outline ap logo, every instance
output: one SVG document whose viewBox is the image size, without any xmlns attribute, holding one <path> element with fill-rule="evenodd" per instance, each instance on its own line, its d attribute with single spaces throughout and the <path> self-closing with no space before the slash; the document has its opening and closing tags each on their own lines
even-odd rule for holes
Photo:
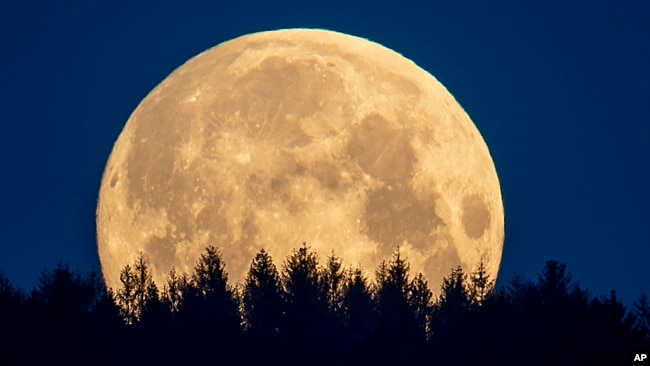
<svg viewBox="0 0 650 366">
<path fill-rule="evenodd" d="M 636 352 L 632 354 L 633 356 L 633 360 L 632 364 L 646 364 L 646 362 L 648 359 L 648 354 L 646 353 L 640 353 Z"/>
</svg>

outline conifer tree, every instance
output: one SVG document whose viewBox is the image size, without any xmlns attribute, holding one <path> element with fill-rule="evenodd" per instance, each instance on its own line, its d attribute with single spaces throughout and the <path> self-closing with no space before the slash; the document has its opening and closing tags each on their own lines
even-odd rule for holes
<svg viewBox="0 0 650 366">
<path fill-rule="evenodd" d="M 17 325 L 17 320 L 20 316 L 22 299 L 22 295 L 19 289 L 16 288 L 2 270 L 0 270 L 0 321 L 11 329 L 13 329 L 12 325 Z"/>
<path fill-rule="evenodd" d="M 3 270 L 0 270 L 0 305 L 8 305 L 14 302 L 20 302 L 20 291 L 14 286 L 9 278 L 5 275 Z"/>
<path fill-rule="evenodd" d="M 320 274 L 322 290 L 326 297 L 329 309 L 332 314 L 337 314 L 341 313 L 343 294 L 343 290 L 345 283 L 345 271 L 343 270 L 341 258 L 336 256 L 333 252 L 327 259 L 327 264 Z"/>
<path fill-rule="evenodd" d="M 509 282 L 505 290 L 506 295 L 517 309 L 523 310 L 536 305 L 540 302 L 538 291 L 534 283 L 528 279 L 524 279 L 524 277 L 519 274 L 515 274 Z"/>
<path fill-rule="evenodd" d="M 252 334 L 254 338 L 275 337 L 279 333 L 282 316 L 282 298 L 279 275 L 276 267 L 271 257 L 263 248 L 255 257 L 252 262 L 244 284 L 243 296 L 243 305 L 248 331 Z"/>
<path fill-rule="evenodd" d="M 294 347 L 289 363 L 308 363 L 306 357 L 318 351 L 319 347 L 331 348 L 331 339 L 327 331 L 328 311 L 327 296 L 322 290 L 317 255 L 304 243 L 299 249 L 294 251 L 286 260 L 282 274 L 285 302 L 284 300 L 283 339 Z M 334 352 L 329 352 L 326 356 L 333 362 Z M 319 361 L 327 363 L 327 358 L 323 358 Z"/>
<path fill-rule="evenodd" d="M 409 264 L 400 254 L 399 248 L 397 248 L 388 264 L 382 263 L 376 271 L 377 283 L 376 297 L 378 313 L 378 323 L 374 347 L 380 350 L 379 358 L 392 363 L 410 363 L 417 356 L 414 352 L 420 334 L 417 323 L 414 310 L 409 302 L 410 283 L 409 278 Z"/>
<path fill-rule="evenodd" d="M 58 264 L 54 269 L 43 271 L 39 278 L 37 287 L 32 293 L 29 300 L 33 309 L 36 321 L 32 336 L 35 340 L 39 338 L 42 345 L 40 352 L 32 362 L 37 363 L 46 362 L 63 363 L 78 363 L 81 359 L 80 351 L 89 351 L 88 334 L 91 330 L 88 326 L 91 310 L 95 301 L 95 288 L 89 278 L 82 276 L 80 272 L 71 270 L 67 264 Z M 41 356 L 45 359 L 37 359 Z"/>
<path fill-rule="evenodd" d="M 189 283 L 189 277 L 184 273 L 179 275 L 173 265 L 166 280 L 166 284 L 163 290 L 162 298 L 169 308 L 172 313 L 177 313 L 181 307 L 184 293 L 186 290 Z"/>
<path fill-rule="evenodd" d="M 409 266 L 405 259 L 400 256 L 399 247 L 394 253 L 388 264 L 382 262 L 376 271 L 377 293 L 377 297 L 379 314 L 386 320 L 392 319 L 395 321 L 400 321 L 407 316 L 409 312 L 407 296 L 408 296 L 409 284 L 408 280 L 409 270 Z"/>
<path fill-rule="evenodd" d="M 356 268 L 355 270 L 351 270 L 346 280 L 342 302 L 342 308 L 344 315 L 345 329 L 352 342 L 356 342 L 365 343 L 373 332 L 376 320 L 375 307 L 372 295 L 372 290 L 368 282 L 360 268 Z"/>
<path fill-rule="evenodd" d="M 241 337 L 241 317 L 239 311 L 239 302 L 233 287 L 228 284 L 228 275 L 220 253 L 216 247 L 208 246 L 198 259 L 191 277 L 191 281 L 183 292 L 183 297 L 178 316 L 179 326 L 183 329 L 182 340 L 191 356 L 189 360 L 190 363 L 204 363 L 214 356 L 214 352 L 236 352 Z"/>
<path fill-rule="evenodd" d="M 466 276 L 461 266 L 454 267 L 449 276 L 444 278 L 439 297 L 435 307 L 435 327 L 444 328 L 459 326 L 468 313 L 471 307 L 471 299 L 466 282 Z"/>
<path fill-rule="evenodd" d="M 493 294 L 494 288 L 494 280 L 490 278 L 484 263 L 483 259 L 481 259 L 475 271 L 471 273 L 469 287 L 469 293 L 470 299 L 473 304 L 478 306 L 482 305 L 485 300 Z"/>
<path fill-rule="evenodd" d="M 376 271 L 377 293 L 377 297 L 379 314 L 387 319 L 398 317 L 393 320 L 398 321 L 397 318 L 407 318 L 410 311 L 408 304 L 409 280 L 409 266 L 406 260 L 401 256 L 398 248 L 394 253 L 388 264 L 382 262 Z"/>
<path fill-rule="evenodd" d="M 433 310 L 433 306 L 432 299 L 433 295 L 428 287 L 428 283 L 425 279 L 422 273 L 418 273 L 413 279 L 409 285 L 408 302 L 413 312 L 420 335 L 419 338 L 423 341 L 429 337 L 430 329 L 430 323 Z"/>
<path fill-rule="evenodd" d="M 195 266 L 192 276 L 192 282 L 195 288 L 199 291 L 199 295 L 208 298 L 214 295 L 220 295 L 224 293 L 232 294 L 232 289 L 228 284 L 228 275 L 225 269 L 225 264 L 222 259 L 221 253 L 213 246 L 208 246 L 201 255 Z"/>
<path fill-rule="evenodd" d="M 373 348 L 374 338 L 377 327 L 377 318 L 375 303 L 373 297 L 373 289 L 364 275 L 360 267 L 348 270 L 345 279 L 342 302 L 341 315 L 343 323 L 343 330 L 341 338 L 346 346 L 347 354 L 341 358 L 347 359 L 349 365 L 355 365 L 371 363 L 372 359 L 369 356 L 376 352 Z"/>
<path fill-rule="evenodd" d="M 142 252 L 134 264 L 135 280 L 138 307 L 137 311 L 139 319 L 147 317 L 155 317 L 159 315 L 161 311 L 161 302 L 159 293 L 156 285 L 153 279 L 152 271 L 149 263 Z"/>
<path fill-rule="evenodd" d="M 560 262 L 556 260 L 548 260 L 539 276 L 536 286 L 539 297 L 539 304 L 549 311 L 554 311 L 553 309 L 576 307 L 583 308 L 587 306 L 589 295 L 587 291 L 580 288 L 577 282 L 573 281 L 572 274 L 566 268 L 566 264 Z"/>
<path fill-rule="evenodd" d="M 407 295 L 409 288 L 409 275 L 410 267 L 406 259 L 401 257 L 399 248 L 397 248 L 392 257 L 389 263 L 388 270 L 388 274 L 387 281 L 386 285 L 393 287 L 396 291 L 400 292 L 403 296 Z"/>
<path fill-rule="evenodd" d="M 22 293 L 0 269 L 0 325 L 0 334 L 3 339 L 0 348 L 3 351 L 0 357 L 1 362 L 8 364 L 13 360 L 18 359 L 19 354 L 24 345 L 33 342 L 34 337 L 32 334 L 34 321 L 30 315 L 26 311 Z"/>
<path fill-rule="evenodd" d="M 122 284 L 116 295 L 116 301 L 120 308 L 120 313 L 127 324 L 131 324 L 140 320 L 143 314 L 153 311 L 157 307 L 160 300 L 156 285 L 153 280 L 152 273 L 145 255 L 141 252 L 135 261 L 133 267 L 126 265 L 120 273 L 120 281 Z"/>
<path fill-rule="evenodd" d="M 377 291 L 377 293 L 382 284 L 387 283 L 388 279 L 388 263 L 384 260 L 382 260 L 380 264 L 378 266 L 375 271 L 375 282 Z M 378 294 L 376 294 L 377 296 L 378 298 Z"/>
<path fill-rule="evenodd" d="M 88 324 L 90 330 L 87 343 L 93 346 L 94 355 L 88 358 L 98 360 L 96 364 L 107 365 L 113 365 L 124 361 L 123 356 L 126 348 L 130 348 L 130 339 L 123 337 L 125 325 L 124 320 L 120 314 L 120 309 L 115 302 L 116 296 L 110 288 L 106 288 L 101 278 L 102 283 L 98 287 L 97 300 L 93 308 Z"/>
<path fill-rule="evenodd" d="M 116 302 L 120 309 L 120 314 L 121 316 L 127 324 L 133 324 L 138 316 L 136 302 L 137 298 L 135 280 L 136 276 L 133 270 L 128 263 L 120 272 L 120 278 L 121 286 L 115 295 L 116 297 Z"/>
<path fill-rule="evenodd" d="M 289 306 L 296 305 L 314 309 L 326 303 L 326 296 L 322 293 L 320 283 L 320 272 L 318 266 L 318 259 L 316 253 L 311 251 L 304 242 L 301 247 L 293 252 L 287 259 L 284 267 L 283 276 L 283 284 L 287 302 Z"/>
<path fill-rule="evenodd" d="M 93 303 L 95 294 L 94 284 L 89 282 L 82 276 L 80 272 L 71 270 L 67 264 L 58 264 L 53 270 L 43 271 L 40 276 L 37 288 L 32 294 L 33 298 L 42 303 L 52 321 L 61 322 L 61 325 L 74 326 L 70 322 L 81 321 L 82 317 L 87 314 Z"/>
<path fill-rule="evenodd" d="M 433 352 L 444 363 L 473 364 L 467 359 L 470 354 L 463 352 L 464 347 L 468 347 L 468 341 L 472 341 L 470 337 L 471 322 L 470 318 L 472 307 L 467 282 L 467 277 L 461 266 L 453 268 L 448 276 L 444 277 L 437 300 L 432 313 L 430 327 L 430 341 L 433 345 Z M 474 345 L 470 348 L 476 353 Z"/>
</svg>

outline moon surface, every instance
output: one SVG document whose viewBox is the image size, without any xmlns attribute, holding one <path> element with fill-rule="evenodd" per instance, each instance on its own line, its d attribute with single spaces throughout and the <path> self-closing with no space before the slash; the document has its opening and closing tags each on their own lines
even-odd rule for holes
<svg viewBox="0 0 650 366">
<path fill-rule="evenodd" d="M 201 252 L 210 244 L 221 249 L 231 281 L 242 282 L 256 253 L 263 247 L 279 264 L 304 242 L 317 252 L 322 261 L 333 252 L 342 258 L 345 266 L 359 266 L 370 274 L 399 247 L 410 263 L 412 273 L 423 272 L 433 293 L 438 293 L 443 277 L 458 265 L 471 272 L 482 259 L 491 278 L 496 279 L 502 252 L 504 233 L 503 207 L 498 179 L 489 151 L 477 128 L 454 98 L 434 77 L 398 53 L 365 39 L 326 30 L 293 29 L 256 33 L 225 42 L 194 57 L 173 72 L 144 99 L 130 117 L 113 148 L 101 181 L 96 218 L 98 250 L 105 281 L 110 288 L 120 288 L 119 272 L 142 252 L 148 257 L 156 283 L 162 287 L 172 266 L 182 272 L 191 272 Z"/>
</svg>

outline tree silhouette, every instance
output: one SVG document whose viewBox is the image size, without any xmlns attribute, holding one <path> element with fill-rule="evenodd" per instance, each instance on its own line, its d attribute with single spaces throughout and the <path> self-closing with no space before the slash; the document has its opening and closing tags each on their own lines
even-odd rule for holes
<svg viewBox="0 0 650 366">
<path fill-rule="evenodd" d="M 283 277 L 283 284 L 286 295 L 287 303 L 292 304 L 303 303 L 309 306 L 313 306 L 324 302 L 326 296 L 321 292 L 320 281 L 320 274 L 318 266 L 318 259 L 316 253 L 311 251 L 305 242 L 298 250 L 294 250 L 292 254 L 288 257 L 284 266 Z"/>
<path fill-rule="evenodd" d="M 343 288 L 345 284 L 345 272 L 343 269 L 341 258 L 336 256 L 333 252 L 327 259 L 327 263 L 321 272 L 320 279 L 321 281 L 322 291 L 325 295 L 330 313 L 334 315 L 341 313 L 343 294 Z"/>
<path fill-rule="evenodd" d="M 120 315 L 128 327 L 125 327 L 121 335 L 122 340 L 120 344 L 123 349 L 123 356 L 131 363 L 157 363 L 161 362 L 160 354 L 155 351 L 157 347 L 164 346 L 162 334 L 167 330 L 168 322 L 168 310 L 162 302 L 152 275 L 150 265 L 145 255 L 141 251 L 132 266 L 127 264 L 120 273 L 121 286 L 115 295 L 115 299 L 119 309 Z"/>
<path fill-rule="evenodd" d="M 429 289 L 428 284 L 422 273 L 418 273 L 413 279 L 409 285 L 408 297 L 407 300 L 414 314 L 417 327 L 419 333 L 418 337 L 422 342 L 430 337 L 430 326 L 433 310 L 433 305 L 432 301 L 433 295 Z"/>
<path fill-rule="evenodd" d="M 202 364 L 214 357 L 215 353 L 223 353 L 222 357 L 235 354 L 240 341 L 241 331 L 241 318 L 239 312 L 239 303 L 234 290 L 228 283 L 228 276 L 220 253 L 215 246 L 208 246 L 197 261 L 189 284 L 183 292 L 183 299 L 179 311 L 179 319 L 184 345 L 190 355 L 190 363 L 197 364 Z"/>
<path fill-rule="evenodd" d="M 215 246 L 208 246 L 202 254 L 197 262 L 192 275 L 192 283 L 195 289 L 198 290 L 198 295 L 207 298 L 215 296 L 219 296 L 224 293 L 232 294 L 232 290 L 228 283 L 228 275 L 225 269 L 225 264 L 222 259 L 221 254 Z"/>
<path fill-rule="evenodd" d="M 156 285 L 153 280 L 152 274 L 147 259 L 141 251 L 133 266 L 126 265 L 120 274 L 120 281 L 122 285 L 116 295 L 116 301 L 120 308 L 121 314 L 127 324 L 132 324 L 153 311 L 157 309 L 160 299 Z"/>
<path fill-rule="evenodd" d="M 166 303 L 172 313 L 177 313 L 181 307 L 184 293 L 189 285 L 189 277 L 184 273 L 179 275 L 176 271 L 175 267 L 172 267 L 167 278 L 166 285 L 163 289 L 162 299 L 164 303 Z"/>
<path fill-rule="evenodd" d="M 4 272 L 0 269 L 0 318 L 3 323 L 11 329 L 13 329 L 12 325 L 14 325 L 16 318 L 20 316 L 22 299 L 22 295 L 19 289 L 12 284 L 9 278 L 5 276 Z"/>
<path fill-rule="evenodd" d="M 444 278 L 439 297 L 436 306 L 436 316 L 438 320 L 437 326 L 444 326 L 448 323 L 454 325 L 462 321 L 472 306 L 472 298 L 467 285 L 467 279 L 462 267 L 458 266 L 452 270 L 449 276 Z"/>
<path fill-rule="evenodd" d="M 1 362 L 9 364 L 12 359 L 19 359 L 19 354 L 22 347 L 35 338 L 32 333 L 34 322 L 32 314 L 28 314 L 23 303 L 23 295 L 19 289 L 15 286 L 2 270 L 0 270 L 0 325 L 0 335 L 3 339 L 0 342 L 0 351 L 2 351 Z"/>
<path fill-rule="evenodd" d="M 103 279 L 99 274 L 91 276 L 92 281 L 96 283 L 95 288 L 97 289 L 95 306 L 93 306 L 88 325 L 89 332 L 87 334 L 88 340 L 88 344 L 94 345 L 95 354 L 88 358 L 93 360 L 99 365 L 114 365 L 124 361 L 124 355 L 128 353 L 130 348 L 130 339 L 124 336 L 126 326 L 123 319 L 120 314 L 120 309 L 115 302 L 116 297 L 111 288 L 106 288 Z"/>
<path fill-rule="evenodd" d="M 34 358 L 33 362 L 78 363 L 94 353 L 94 349 L 88 342 L 89 325 L 90 315 L 96 300 L 96 292 L 95 283 L 91 280 L 91 276 L 85 277 L 78 271 L 71 270 L 67 264 L 58 264 L 54 269 L 41 272 L 37 285 L 27 301 L 26 305 L 34 316 L 31 328 L 31 340 L 39 339 L 42 347 L 39 353 L 30 355 Z"/>
<path fill-rule="evenodd" d="M 137 295 L 136 296 L 135 274 L 129 263 L 120 271 L 120 278 L 121 286 L 115 295 L 116 302 L 119 307 L 121 316 L 127 324 L 133 324 L 136 320 L 138 315 L 136 303 Z"/>
<path fill-rule="evenodd" d="M 625 360 L 629 351 L 632 346 L 644 346 L 637 343 L 632 330 L 634 321 L 633 317 L 628 316 L 626 309 L 613 289 L 608 297 L 599 296 L 592 299 L 586 309 L 578 309 L 582 315 L 586 314 L 588 318 L 585 324 L 571 324 L 567 332 L 571 334 L 577 334 L 580 338 L 578 346 L 573 348 L 578 352 L 584 352 L 595 347 L 600 350 L 597 356 L 593 354 L 593 359 L 588 361 L 606 364 L 615 364 Z"/>
<path fill-rule="evenodd" d="M 251 264 L 249 271 L 245 280 L 243 295 L 243 305 L 247 328 L 248 333 L 255 339 L 262 339 L 266 338 L 269 340 L 276 338 L 280 330 L 280 326 L 282 317 L 282 296 L 278 271 L 269 254 L 262 249 L 255 257 Z"/>
<path fill-rule="evenodd" d="M 372 295 L 372 290 L 367 280 L 359 267 L 351 271 L 346 280 L 342 302 L 342 307 L 344 320 L 345 332 L 349 341 L 354 349 L 362 349 L 356 354 L 358 355 L 365 351 L 369 341 L 375 330 L 377 317 L 375 305 Z"/>
<path fill-rule="evenodd" d="M 524 358 L 534 354 L 539 354 L 537 361 L 543 364 L 560 362 L 577 363 L 586 362 L 585 355 L 587 351 L 583 348 L 589 336 L 586 331 L 589 327 L 588 311 L 589 307 L 589 294 L 573 281 L 571 273 L 566 270 L 566 265 L 556 260 L 549 260 L 538 275 L 536 283 L 522 281 L 514 287 L 514 298 L 518 307 L 516 322 L 516 337 L 521 343 L 520 349 Z"/>
<path fill-rule="evenodd" d="M 289 363 L 327 363 L 332 362 L 336 356 L 331 353 L 315 361 L 312 356 L 321 347 L 329 348 L 332 342 L 327 331 L 328 313 L 327 295 L 322 289 L 317 255 L 304 242 L 301 247 L 294 251 L 286 260 L 282 274 L 282 281 L 284 289 L 284 321 L 282 327 L 284 332 L 283 339 L 294 347 L 289 359 Z"/>
<path fill-rule="evenodd" d="M 511 302 L 519 308 L 524 309 L 534 306 L 540 302 L 539 295 L 534 283 L 531 281 L 516 273 L 511 279 L 506 287 L 505 292 Z"/>
<path fill-rule="evenodd" d="M 425 336 L 419 332 L 415 312 L 409 300 L 409 294 L 411 289 L 409 279 L 409 263 L 400 255 L 399 248 L 397 248 L 388 264 L 382 263 L 376 271 L 377 283 L 377 290 L 376 294 L 378 314 L 378 329 L 374 347 L 380 352 L 377 356 L 390 362 L 399 363 L 410 363 L 419 357 L 414 348 L 418 346 L 419 339 Z"/>
<path fill-rule="evenodd" d="M 571 273 L 565 270 L 567 265 L 556 260 L 548 260 L 542 271 L 538 276 L 538 282 L 537 286 L 543 305 L 553 307 L 564 303 L 575 293 L 577 286 L 573 281 Z"/>
<path fill-rule="evenodd" d="M 50 319 L 51 321 L 60 322 L 60 325 L 74 326 L 75 323 L 83 321 L 83 315 L 87 313 L 91 307 L 95 299 L 95 292 L 94 283 L 82 277 L 80 271 L 72 271 L 67 264 L 60 264 L 50 271 L 43 271 L 38 281 L 37 289 L 33 292 L 31 297 L 42 304 L 45 310 L 42 314 Z"/>
<path fill-rule="evenodd" d="M 435 304 L 431 318 L 431 342 L 434 344 L 433 351 L 442 362 L 468 363 L 467 354 L 463 352 L 467 343 L 466 339 L 470 333 L 468 330 L 471 323 L 469 319 L 472 303 L 468 290 L 466 274 L 460 266 L 452 269 L 449 275 L 443 278 L 439 296 Z"/>
<path fill-rule="evenodd" d="M 475 271 L 471 273 L 469 285 L 469 296 L 473 304 L 480 306 L 488 298 L 493 294 L 494 288 L 494 280 L 492 280 L 487 272 L 483 259 L 481 259 Z"/>
</svg>

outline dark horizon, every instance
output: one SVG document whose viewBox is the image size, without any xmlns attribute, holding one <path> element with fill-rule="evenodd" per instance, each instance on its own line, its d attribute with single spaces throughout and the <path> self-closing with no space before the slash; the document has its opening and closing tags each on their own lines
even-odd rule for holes
<svg viewBox="0 0 650 366">
<path fill-rule="evenodd" d="M 1 267 L 0 276 L 9 282 L 12 288 L 19 292 L 25 299 L 37 290 L 44 274 L 51 273 L 59 269 L 64 268 L 81 276 L 91 277 L 98 276 L 102 283 L 108 290 L 116 291 L 107 286 L 101 266 L 91 268 L 87 270 L 82 270 L 75 264 L 68 261 L 59 261 L 55 265 L 43 268 L 34 278 L 35 285 L 30 289 L 22 286 L 11 278 Z M 603 298 L 615 294 L 628 313 L 632 311 L 633 305 L 642 297 L 650 295 L 650 293 L 643 291 L 639 293 L 628 302 L 622 299 L 616 288 L 610 288 L 606 292 L 598 293 L 587 287 L 583 286 L 579 278 L 574 276 L 570 266 L 564 262 L 551 258 L 545 261 L 545 266 L 552 262 L 560 264 L 566 268 L 566 273 L 571 283 L 582 291 L 587 296 L 593 298 Z M 320 266 L 333 255 L 340 261 L 342 270 L 348 272 L 358 271 L 371 282 L 376 281 L 375 276 L 379 268 L 369 269 L 348 263 L 333 250 L 327 257 L 322 258 L 312 250 L 308 243 L 304 242 L 301 247 L 293 247 L 291 253 L 294 254 L 302 248 L 310 252 Z M 508 278 L 499 275 L 496 279 L 489 277 L 495 291 L 506 291 L 515 282 L 534 283 L 543 276 L 544 267 L 538 269 L 534 276 L 527 276 L 520 273 L 514 273 Z M 472 275 L 483 263 L 479 262 L 471 270 L 464 269 L 460 266 L 450 266 L 448 273 L 443 279 L 447 279 L 450 273 L 460 270 L 466 275 Z M 221 260 L 223 264 L 223 271 L 232 286 L 239 288 L 244 285 L 245 281 L 233 281 L 229 275 L 228 264 L 225 260 Z M 398 245 L 390 256 L 385 258 L 382 263 L 389 263 L 398 253 L 405 262 L 409 262 L 409 257 L 400 253 Z M 423 275 L 423 280 L 430 284 L 429 279 L 420 272 L 410 271 L 410 276 L 414 278 L 418 275 Z M 173 272 L 180 276 L 191 276 L 192 272 L 181 272 L 173 266 Z M 141 251 L 139 257 L 151 266 L 150 259 L 146 254 Z M 283 261 L 277 264 L 279 268 L 284 268 L 287 264 L 288 257 Z M 210 245 L 209 248 L 213 248 L 222 257 L 220 246 Z M 442 289 L 431 289 L 433 295 L 439 295 Z M 161 292 L 165 284 L 159 284 L 153 281 Z M 129 264 L 132 269 L 137 261 Z M 250 258 L 251 266 L 256 258 Z M 267 253 L 262 247 L 261 252 Z M 206 247 L 202 253 L 205 253 Z M 169 272 L 165 277 L 169 276 Z"/>
<path fill-rule="evenodd" d="M 97 275 L 83 275 L 62 265 L 42 274 L 37 288 L 28 296 L 22 296 L 14 290 L 7 278 L 0 276 L 0 312 L 7 349 L 11 352 L 29 346 L 36 351 L 22 357 L 22 362 L 38 364 L 45 362 L 76 363 L 92 360 L 97 364 L 132 363 L 181 363 L 202 364 L 217 360 L 229 364 L 256 364 L 270 362 L 291 365 L 316 365 L 373 363 L 422 364 L 438 363 L 520 365 L 523 359 L 528 364 L 622 364 L 650 346 L 650 302 L 642 295 L 628 312 L 614 292 L 606 296 L 592 296 L 575 282 L 565 264 L 548 260 L 535 281 L 513 279 L 507 288 L 497 290 L 482 263 L 467 274 L 459 266 L 445 276 L 440 294 L 435 297 L 421 275 L 410 272 L 408 260 L 400 256 L 398 249 L 375 270 L 374 281 L 363 275 L 360 269 L 345 270 L 339 257 L 332 255 L 322 262 L 307 245 L 295 249 L 278 267 L 266 251 L 260 250 L 252 261 L 244 284 L 237 286 L 230 284 L 220 252 L 216 247 L 208 247 L 201 255 L 190 275 L 179 275 L 172 270 L 163 286 L 153 281 L 149 261 L 142 255 L 121 271 L 121 288 L 106 291 Z"/>
</svg>

